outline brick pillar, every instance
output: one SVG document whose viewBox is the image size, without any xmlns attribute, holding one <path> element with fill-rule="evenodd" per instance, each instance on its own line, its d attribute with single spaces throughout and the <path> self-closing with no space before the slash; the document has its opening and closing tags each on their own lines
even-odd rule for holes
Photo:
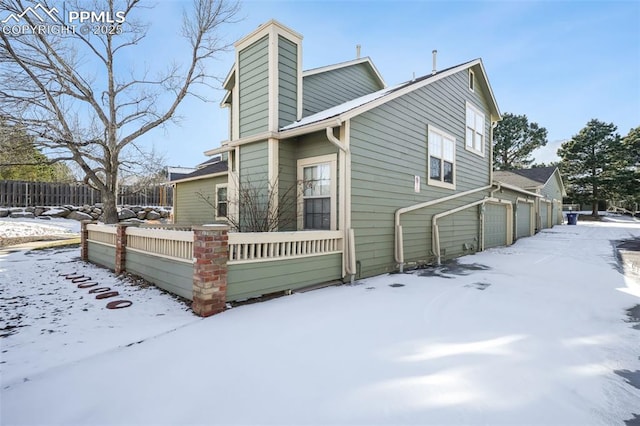
<svg viewBox="0 0 640 426">
<path fill-rule="evenodd" d="M 215 225 L 193 226 L 194 242 L 193 248 L 194 256 L 193 299 L 192 310 L 199 316 L 207 317 L 224 311 L 226 302 L 228 246 L 228 234 L 229 226 L 224 224 L 213 224 Z"/>
<path fill-rule="evenodd" d="M 89 220 L 83 220 L 81 223 L 81 230 L 80 234 L 81 238 L 81 258 L 84 262 L 89 260 L 88 255 L 88 234 L 87 225 L 96 222 Z"/>
<path fill-rule="evenodd" d="M 115 265 L 115 273 L 120 274 L 126 270 L 126 247 L 127 243 L 126 228 L 132 224 L 128 224 L 118 223 L 116 226 L 116 242 Z"/>
</svg>

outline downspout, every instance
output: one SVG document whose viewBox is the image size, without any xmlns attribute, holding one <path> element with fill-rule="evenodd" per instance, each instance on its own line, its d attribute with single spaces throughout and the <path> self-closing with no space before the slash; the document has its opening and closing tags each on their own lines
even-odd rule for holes
<svg viewBox="0 0 640 426">
<path fill-rule="evenodd" d="M 511 202 L 490 197 L 455 208 L 435 215 L 432 218 L 432 244 L 437 264 L 441 264 L 440 242 L 439 235 L 439 229 L 436 221 L 441 218 L 458 212 L 478 205 L 483 205 L 487 202 L 491 202 L 503 204 L 507 207 L 508 212 L 507 221 L 507 234 L 505 239 L 506 245 L 511 245 L 513 242 L 513 236 L 511 219 L 513 216 L 513 207 Z"/>
<path fill-rule="evenodd" d="M 345 229 L 344 238 L 345 242 L 344 249 L 346 251 L 345 260 L 345 273 L 350 276 L 350 280 L 352 284 L 356 273 L 355 240 L 353 229 Z M 326 127 L 326 133 L 327 139 L 334 145 L 348 156 L 350 153 L 349 149 L 334 135 L 332 127 Z M 342 124 L 340 120 L 336 120 L 336 124 L 339 126 Z M 346 206 L 342 206 L 343 209 Z"/>
<path fill-rule="evenodd" d="M 394 255 L 396 263 L 399 264 L 399 268 L 400 272 L 403 272 L 404 262 L 403 239 L 402 227 L 400 223 L 400 216 L 405 213 L 424 208 L 455 199 L 493 188 L 493 185 L 490 185 L 482 187 L 437 199 L 398 209 L 395 212 L 395 218 L 394 222 L 395 226 L 395 246 Z"/>
<path fill-rule="evenodd" d="M 483 204 L 489 199 L 486 198 L 481 200 L 470 203 L 447 211 L 437 214 L 433 215 L 432 220 L 432 243 L 433 251 L 436 257 L 436 261 L 437 265 L 441 265 L 441 257 L 440 246 L 439 229 L 437 224 L 437 220 L 441 218 L 458 212 L 478 205 Z"/>
</svg>

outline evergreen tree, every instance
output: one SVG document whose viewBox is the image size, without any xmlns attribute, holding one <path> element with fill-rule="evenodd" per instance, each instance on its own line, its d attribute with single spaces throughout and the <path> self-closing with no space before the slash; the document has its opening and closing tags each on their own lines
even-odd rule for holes
<svg viewBox="0 0 640 426">
<path fill-rule="evenodd" d="M 517 115 L 506 112 L 494 130 L 493 137 L 494 148 L 493 153 L 494 169 L 499 170 L 508 170 L 526 168 L 534 161 L 530 156 L 533 151 L 538 148 L 546 145 L 547 141 L 547 130 L 536 123 L 529 123 L 526 115 Z"/>
<path fill-rule="evenodd" d="M 614 177 L 614 185 L 618 199 L 632 209 L 637 210 L 637 204 L 640 203 L 640 126 L 630 130 L 623 139 L 616 152 L 616 173 Z"/>
<path fill-rule="evenodd" d="M 612 123 L 605 123 L 593 118 L 582 130 L 570 140 L 562 144 L 557 154 L 561 157 L 561 169 L 568 182 L 568 192 L 573 201 L 590 203 L 592 207 L 592 216 L 598 216 L 598 202 L 610 199 L 616 193 L 616 179 L 621 141 L 620 136 L 616 133 L 617 127 Z"/>
</svg>

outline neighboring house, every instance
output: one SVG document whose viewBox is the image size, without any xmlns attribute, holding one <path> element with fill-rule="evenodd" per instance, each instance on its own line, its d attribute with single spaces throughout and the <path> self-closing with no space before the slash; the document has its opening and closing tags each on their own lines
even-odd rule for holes
<svg viewBox="0 0 640 426">
<path fill-rule="evenodd" d="M 536 212 L 536 229 L 542 229 L 549 228 L 557 224 L 563 224 L 562 203 L 564 197 L 566 197 L 566 193 L 562 178 L 558 168 L 554 166 L 523 169 L 508 171 L 494 171 L 494 180 L 513 185 L 540 195 L 537 200 L 535 208 Z"/>
<path fill-rule="evenodd" d="M 180 180 L 185 176 L 197 170 L 194 168 L 185 167 L 177 166 L 167 166 L 167 181 L 171 182 L 172 181 Z"/>
<path fill-rule="evenodd" d="M 199 224 L 215 222 L 217 220 L 224 220 L 227 214 L 227 161 L 222 160 L 222 156 L 216 156 L 194 167 L 191 172 L 174 177 L 170 182 L 173 186 L 173 222 L 179 224 Z"/>
<path fill-rule="evenodd" d="M 235 62 L 223 85 L 227 92 L 221 104 L 230 110 L 230 138 L 219 148 L 208 150 L 205 155 L 224 155 L 229 162 L 207 171 L 199 170 L 176 182 L 175 208 L 178 223 L 213 221 L 212 213 L 208 217 L 189 215 L 201 193 L 213 199 L 219 186 L 227 183 L 227 214 L 236 221 L 243 221 L 243 205 L 237 202 L 240 188 L 258 182 L 268 182 L 274 192 L 296 198 L 272 207 L 276 210 L 290 209 L 296 220 L 282 225 L 278 232 L 246 235 L 242 233 L 230 234 L 229 282 L 245 281 L 227 298 L 258 294 L 328 281 L 370 276 L 401 269 L 406 265 L 425 264 L 512 243 L 515 236 L 533 235 L 537 193 L 514 185 L 494 183 L 492 167 L 492 128 L 502 118 L 481 58 L 443 69 L 433 71 L 407 82 L 388 87 L 368 57 L 306 71 L 302 70 L 302 35 L 275 21 L 269 21 L 236 43 Z M 289 262 L 255 262 L 266 253 L 272 253 L 275 242 L 285 236 L 292 241 L 305 240 L 286 247 L 294 254 Z M 337 247 L 312 257 L 308 235 L 315 236 L 313 247 L 337 241 Z M 267 200 L 271 194 L 263 193 L 260 197 Z"/>
</svg>

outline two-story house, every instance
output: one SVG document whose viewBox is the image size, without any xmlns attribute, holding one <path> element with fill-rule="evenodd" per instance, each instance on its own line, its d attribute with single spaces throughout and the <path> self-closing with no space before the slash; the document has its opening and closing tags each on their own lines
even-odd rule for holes
<svg viewBox="0 0 640 426">
<path fill-rule="evenodd" d="M 254 274 L 260 277 L 238 294 L 250 295 L 328 281 L 370 276 L 401 269 L 409 265 L 429 263 L 511 243 L 515 236 L 533 235 L 533 206 L 539 194 L 505 183 L 494 183 L 492 167 L 492 128 L 502 118 L 481 58 L 438 70 L 434 52 L 433 71 L 395 86 L 387 86 L 369 57 L 304 71 L 302 67 L 302 36 L 273 19 L 235 43 L 235 61 L 224 83 L 226 92 L 221 105 L 229 110 L 229 139 L 205 154 L 222 156 L 224 163 L 210 173 L 183 177 L 183 183 L 199 187 L 211 201 L 226 203 L 225 212 L 233 224 L 243 225 L 257 208 L 247 206 L 245 194 L 251 187 L 254 201 L 279 221 L 274 232 L 251 233 L 251 239 L 229 235 L 247 242 L 230 251 L 230 281 Z M 299 248 L 296 265 L 263 262 L 262 269 L 244 264 L 274 250 L 268 241 L 283 238 L 277 234 L 318 236 L 339 241 L 321 258 Z M 181 202 L 195 195 L 178 181 L 176 197 L 176 222 L 194 222 L 181 218 Z M 220 216 L 219 209 L 212 207 L 203 222 Z M 253 241 L 261 245 L 248 249 Z M 518 234 L 518 214 L 522 231 Z"/>
</svg>

